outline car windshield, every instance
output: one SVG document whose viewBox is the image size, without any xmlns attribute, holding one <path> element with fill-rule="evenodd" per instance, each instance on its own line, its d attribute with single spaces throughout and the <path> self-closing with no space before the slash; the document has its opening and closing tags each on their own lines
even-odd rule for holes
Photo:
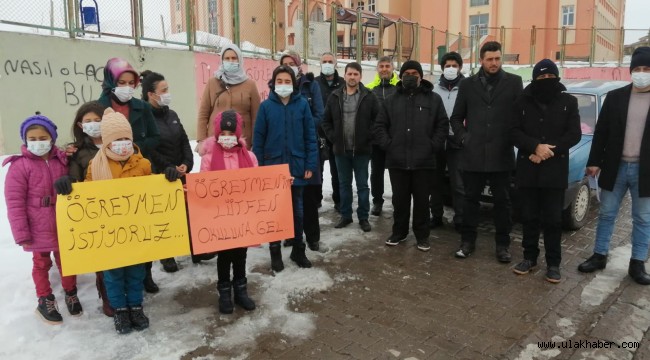
<svg viewBox="0 0 650 360">
<path fill-rule="evenodd" d="M 581 126 L 582 134 L 593 134 L 596 122 L 597 112 L 597 100 L 595 95 L 584 94 L 580 94 L 572 93 L 572 95 L 576 97 L 578 101 L 579 111 L 581 122 Z"/>
</svg>

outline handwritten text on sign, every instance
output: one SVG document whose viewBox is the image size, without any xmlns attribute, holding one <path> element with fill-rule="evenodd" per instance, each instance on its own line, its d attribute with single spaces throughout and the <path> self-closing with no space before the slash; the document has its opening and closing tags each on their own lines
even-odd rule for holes
<svg viewBox="0 0 650 360">
<path fill-rule="evenodd" d="M 58 196 L 56 207 L 59 246 L 64 276 L 70 275 L 107 270 L 190 253 L 185 207 L 184 194 L 180 181 L 172 183 L 166 181 L 162 175 L 77 183 L 73 185 L 73 192 L 67 196 Z"/>
<path fill-rule="evenodd" d="M 187 174 L 188 201 L 193 252 L 199 254 L 260 244 L 267 242 L 290 238 L 294 237 L 291 195 L 291 187 L 289 169 L 287 165 L 261 167 Z"/>
</svg>

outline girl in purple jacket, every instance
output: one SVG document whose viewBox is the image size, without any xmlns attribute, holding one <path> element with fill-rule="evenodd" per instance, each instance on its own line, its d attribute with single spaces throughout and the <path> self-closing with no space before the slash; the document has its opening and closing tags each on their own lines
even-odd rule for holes
<svg viewBox="0 0 650 360">
<path fill-rule="evenodd" d="M 51 120 L 37 112 L 35 116 L 28 117 L 21 125 L 20 134 L 24 144 L 20 147 L 22 154 L 9 157 L 3 162 L 3 166 L 10 163 L 5 182 L 5 196 L 10 226 L 16 243 L 28 252 L 32 252 L 33 262 L 32 275 L 35 285 L 38 302 L 36 312 L 48 324 L 61 324 L 62 317 L 57 308 L 56 300 L 51 288 L 48 273 L 52 265 L 51 252 L 55 253 L 54 258 L 60 274 L 62 274 L 57 234 L 55 208 L 57 198 L 53 185 L 55 180 L 68 173 L 66 154 L 54 146 L 57 136 L 57 127 Z M 78 316 L 83 312 L 77 295 L 76 276 L 62 276 L 62 285 L 65 292 L 65 302 L 71 315 Z"/>
</svg>

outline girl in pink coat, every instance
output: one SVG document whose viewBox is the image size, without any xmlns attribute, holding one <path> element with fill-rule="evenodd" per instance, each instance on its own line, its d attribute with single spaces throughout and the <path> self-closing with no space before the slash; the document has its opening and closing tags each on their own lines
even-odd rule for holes
<svg viewBox="0 0 650 360">
<path fill-rule="evenodd" d="M 201 161 L 201 171 L 227 170 L 259 166 L 254 154 L 247 149 L 245 140 L 241 137 L 243 120 L 241 115 L 233 110 L 228 110 L 216 115 L 214 122 L 214 136 L 207 138 L 200 149 Z M 247 248 L 237 248 L 217 252 L 217 264 L 218 276 L 217 289 L 219 293 L 219 312 L 226 314 L 233 313 L 232 290 L 234 288 L 234 303 L 249 311 L 255 309 L 255 304 L 248 296 L 247 291 L 246 264 Z M 230 276 L 231 263 L 233 271 L 233 279 L 231 283 Z"/>
<path fill-rule="evenodd" d="M 35 284 L 38 301 L 36 312 L 47 323 L 59 325 L 62 321 L 62 316 L 58 311 L 55 298 L 51 288 L 48 273 L 53 264 L 49 253 L 54 252 L 54 259 L 61 275 L 61 266 L 57 234 L 55 208 L 57 196 L 53 185 L 55 180 L 64 175 L 68 174 L 66 153 L 54 146 L 57 136 L 57 127 L 50 119 L 38 113 L 26 119 L 21 125 L 20 134 L 24 144 L 20 147 L 22 154 L 9 157 L 2 164 L 11 163 L 5 182 L 5 196 L 10 226 L 15 242 L 28 252 L 32 253 L 33 263 L 32 276 Z M 62 285 L 65 292 L 65 302 L 71 315 L 78 316 L 83 312 L 77 295 L 76 276 L 62 276 Z"/>
</svg>

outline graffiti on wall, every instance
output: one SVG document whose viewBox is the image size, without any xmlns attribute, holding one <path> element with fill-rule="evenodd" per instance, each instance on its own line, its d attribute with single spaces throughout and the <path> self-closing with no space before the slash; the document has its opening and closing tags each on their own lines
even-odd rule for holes
<svg viewBox="0 0 650 360">
<path fill-rule="evenodd" d="M 568 67 L 563 69 L 562 77 L 565 79 L 571 79 L 586 80 L 590 79 L 609 80 L 616 80 L 631 81 L 629 67 L 586 67 L 574 68 Z"/>
</svg>

